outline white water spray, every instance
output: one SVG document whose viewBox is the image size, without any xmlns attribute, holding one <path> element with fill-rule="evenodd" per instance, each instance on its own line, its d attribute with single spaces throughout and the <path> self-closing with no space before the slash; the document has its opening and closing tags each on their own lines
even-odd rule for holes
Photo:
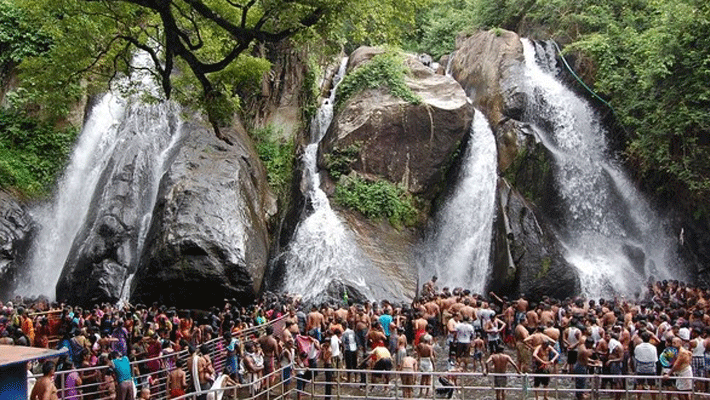
<svg viewBox="0 0 710 400">
<path fill-rule="evenodd" d="M 136 255 L 140 254 L 150 222 L 150 215 L 157 196 L 158 184 L 166 167 L 166 161 L 179 140 L 180 122 L 175 116 L 179 114 L 179 108 L 172 103 L 163 101 L 156 104 L 144 104 L 139 97 L 147 94 L 159 99 L 158 89 L 149 73 L 139 69 L 132 77 L 118 81 L 118 89 L 105 94 L 91 110 L 72 154 L 69 165 L 59 182 L 53 203 L 32 210 L 33 216 L 40 226 L 30 259 L 29 276 L 21 281 L 17 292 L 25 296 L 45 295 L 51 299 L 55 298 L 55 288 L 68 256 L 81 229 L 92 222 L 86 219 L 92 208 L 100 207 L 110 200 L 105 197 L 105 184 L 111 181 L 110 177 L 123 173 L 116 159 L 124 158 L 123 151 L 127 146 L 138 143 L 141 148 L 139 154 L 132 153 L 124 157 L 135 157 L 127 161 L 141 178 L 140 182 L 125 183 L 135 186 L 136 207 L 142 212 L 136 224 L 140 225 Z M 144 68 L 150 64 L 150 58 L 144 54 L 139 54 L 132 60 L 135 67 Z M 134 267 L 138 260 L 127 254 L 127 263 Z M 128 295 L 124 289 L 123 298 Z"/>
<path fill-rule="evenodd" d="M 462 287 L 480 294 L 484 288 L 491 267 L 490 258 L 493 222 L 495 215 L 495 198 L 497 178 L 497 150 L 494 135 L 485 116 L 479 110 L 475 110 L 468 146 L 462 161 L 462 168 L 459 182 L 441 210 L 436 214 L 434 228 L 425 242 L 423 257 L 423 270 L 430 271 L 438 276 L 439 287 Z M 424 276 L 423 279 L 428 280 L 430 276 Z"/>
<path fill-rule="evenodd" d="M 523 39 L 526 69 L 526 85 L 529 106 L 524 119 L 534 125 L 543 144 L 552 154 L 555 162 L 554 175 L 564 206 L 562 241 L 566 251 L 566 259 L 579 270 L 583 292 L 592 297 L 606 296 L 617 293 L 632 294 L 642 290 L 647 278 L 664 279 L 671 277 L 671 268 L 676 262 L 676 241 L 667 232 L 665 224 L 631 183 L 622 169 L 610 156 L 605 132 L 598 117 L 590 105 L 576 95 L 553 76 L 554 66 L 541 67 L 536 59 L 535 43 Z M 540 53 L 541 60 L 555 60 L 548 53 Z"/>
<path fill-rule="evenodd" d="M 298 224 L 293 239 L 282 256 L 286 263 L 285 291 L 302 295 L 304 299 L 313 300 L 322 295 L 330 283 L 338 281 L 359 287 L 365 293 L 369 292 L 363 277 L 353 273 L 364 261 L 356 242 L 348 228 L 339 218 L 332 209 L 326 194 L 320 188 L 320 178 L 317 166 L 317 156 L 318 146 L 331 123 L 333 116 L 333 109 L 337 85 L 344 76 L 348 58 L 344 58 L 334 80 L 334 84 L 329 98 L 325 100 L 311 124 L 311 141 L 304 151 L 303 161 L 308 188 L 308 197 L 313 209 L 312 213 Z"/>
</svg>

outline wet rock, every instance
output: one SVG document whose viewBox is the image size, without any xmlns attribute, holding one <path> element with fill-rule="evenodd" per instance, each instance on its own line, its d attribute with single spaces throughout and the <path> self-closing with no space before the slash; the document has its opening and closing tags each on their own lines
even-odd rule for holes
<svg viewBox="0 0 710 400">
<path fill-rule="evenodd" d="M 336 116 L 320 146 L 319 166 L 331 171 L 334 163 L 333 157 L 347 164 L 341 172 L 346 174 L 352 171 L 381 178 L 402 186 L 409 192 L 430 200 L 436 197 L 442 189 L 441 182 L 461 142 L 469 131 L 473 111 L 461 87 L 452 78 L 436 74 L 413 57 L 408 57 L 405 64 L 412 70 L 405 81 L 413 92 L 422 99 L 421 104 L 415 105 L 394 96 L 384 89 L 365 90 L 352 96 Z M 349 71 L 382 52 L 378 49 L 360 48 L 353 53 L 349 62 Z M 347 159 L 342 160 L 345 152 L 350 152 Z"/>
<path fill-rule="evenodd" d="M 576 295 L 580 289 L 580 282 L 576 269 L 563 258 L 561 245 L 539 217 L 534 205 L 530 203 L 504 179 L 500 179 L 497 192 L 498 208 L 494 242 L 494 267 L 488 290 L 510 295 L 524 294 L 528 298 L 538 300 L 545 296 L 564 298 Z"/>
<path fill-rule="evenodd" d="M 492 30 L 490 31 L 481 31 L 469 37 L 461 37 L 457 38 L 456 50 L 450 68 L 451 74 L 461 85 L 477 107 L 482 110 L 495 130 L 498 124 L 506 118 L 519 119 L 525 110 L 526 96 L 519 86 L 522 81 L 524 69 L 524 57 L 522 44 L 518 35 L 509 31 L 503 31 L 499 34 Z"/>
<path fill-rule="evenodd" d="M 121 127 L 124 131 L 102 172 L 91 201 L 91 205 L 83 225 L 75 238 L 56 287 L 56 300 L 81 305 L 90 305 L 103 302 L 115 303 L 123 296 L 125 279 L 136 271 L 144 238 L 153 209 L 154 196 L 164 163 L 169 163 L 177 148 L 169 151 L 170 145 L 179 128 L 178 111 L 166 109 L 163 105 L 141 105 L 130 106 L 125 121 Z"/>
<path fill-rule="evenodd" d="M 147 303 L 157 301 L 182 307 L 206 307 L 221 303 L 226 298 L 234 298 L 243 303 L 250 302 L 261 289 L 269 252 L 268 224 L 276 211 L 276 204 L 266 182 L 266 173 L 249 139 L 244 132 L 232 132 L 231 141 L 235 144 L 230 146 L 216 139 L 209 129 L 191 122 L 186 128 L 187 134 L 180 152 L 162 180 L 145 251 L 133 282 L 131 301 Z"/>
<path fill-rule="evenodd" d="M 36 228 L 25 206 L 14 196 L 4 190 L 0 190 L 0 298 L 8 298 L 16 284 L 16 278 L 24 265 Z"/>
</svg>

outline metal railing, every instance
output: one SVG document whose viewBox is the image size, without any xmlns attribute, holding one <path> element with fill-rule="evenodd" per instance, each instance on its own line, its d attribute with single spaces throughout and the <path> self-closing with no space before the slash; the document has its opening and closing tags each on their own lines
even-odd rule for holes
<svg viewBox="0 0 710 400">
<path fill-rule="evenodd" d="M 59 371 L 54 375 L 57 383 L 59 400 L 103 400 L 111 398 L 113 392 L 110 381 L 105 381 L 104 378 L 109 366 L 99 366 Z M 184 362 L 183 370 L 187 373 L 187 382 L 191 382 L 191 368 L 187 361 L 189 356 L 187 349 L 167 355 L 132 362 L 131 367 L 134 372 L 133 376 L 138 391 L 145 386 L 151 390 L 151 399 L 162 400 L 169 398 L 168 381 L 169 365 L 176 365 L 178 358 Z M 215 370 L 218 375 L 223 371 L 226 363 L 226 345 L 222 337 L 218 337 L 204 343 L 210 350 L 209 355 Z M 242 341 L 252 336 L 257 337 L 263 332 L 268 325 L 273 326 L 275 334 L 280 333 L 284 328 L 285 316 L 269 321 L 265 324 L 254 326 L 237 332 L 235 336 Z M 82 379 L 82 383 L 75 388 L 81 394 L 77 397 L 71 396 L 70 390 L 67 386 L 67 376 L 76 371 Z M 88 382 L 83 382 L 85 376 L 96 376 L 99 380 L 93 379 Z M 36 379 L 42 375 L 35 375 Z"/>
</svg>

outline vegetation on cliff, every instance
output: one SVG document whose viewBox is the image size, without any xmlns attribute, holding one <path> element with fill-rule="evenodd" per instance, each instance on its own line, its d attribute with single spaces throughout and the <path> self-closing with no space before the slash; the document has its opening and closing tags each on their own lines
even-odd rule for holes
<svg viewBox="0 0 710 400">
<path fill-rule="evenodd" d="M 417 212 L 413 197 L 403 189 L 388 181 L 384 180 L 368 181 L 354 174 L 349 176 L 343 176 L 337 184 L 334 197 L 337 204 L 356 210 L 368 218 L 375 219 L 386 218 L 394 227 L 411 226 L 416 222 Z"/>
</svg>

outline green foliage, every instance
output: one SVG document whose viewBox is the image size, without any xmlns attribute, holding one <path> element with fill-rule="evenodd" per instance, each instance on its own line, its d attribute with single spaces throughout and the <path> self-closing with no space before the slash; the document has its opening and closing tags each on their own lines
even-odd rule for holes
<svg viewBox="0 0 710 400">
<path fill-rule="evenodd" d="M 541 279 L 545 277 L 549 272 L 552 264 L 552 259 L 549 257 L 543 257 L 541 261 L 541 267 L 537 274 L 535 278 L 537 279 Z"/>
<path fill-rule="evenodd" d="M 280 198 L 288 194 L 289 187 L 292 176 L 292 170 L 294 159 L 294 146 L 292 138 L 286 142 L 280 141 L 278 132 L 275 132 L 272 126 L 268 126 L 260 129 L 255 129 L 250 132 L 250 136 L 255 140 L 257 152 L 267 171 L 267 178 L 272 191 Z"/>
<path fill-rule="evenodd" d="M 7 188 L 12 188 L 32 197 L 47 194 L 54 182 L 57 175 L 63 168 L 70 153 L 77 133 L 75 129 L 70 128 L 58 130 L 49 124 L 23 114 L 13 113 L 7 110 L 0 110 L 0 187 Z"/>
<path fill-rule="evenodd" d="M 409 69 L 404 64 L 403 56 L 398 53 L 393 51 L 388 51 L 384 53 L 374 56 L 369 62 L 365 63 L 352 72 L 348 73 L 338 86 L 336 97 L 338 107 L 340 107 L 352 96 L 360 91 L 368 89 L 387 88 L 391 94 L 413 104 L 419 104 L 422 100 L 413 93 L 406 83 L 404 78 Z"/>
<path fill-rule="evenodd" d="M 351 145 L 343 149 L 333 149 L 330 153 L 325 155 L 325 166 L 332 178 L 337 181 L 341 176 L 349 174 L 351 170 L 351 165 L 358 160 L 360 149 L 360 147 L 356 145 Z"/>
<path fill-rule="evenodd" d="M 322 69 L 314 57 L 309 57 L 301 91 L 304 105 L 303 106 L 303 116 L 304 120 L 309 121 L 316 115 L 318 108 L 318 100 L 320 95 L 320 91 L 318 77 L 322 72 Z"/>
<path fill-rule="evenodd" d="M 404 47 L 415 52 L 430 54 L 434 59 L 438 59 L 442 56 L 453 52 L 455 48 L 455 39 L 458 34 L 471 28 L 476 17 L 475 9 L 473 5 L 473 0 L 448 0 L 439 2 L 432 2 L 429 7 L 420 8 L 416 16 L 417 26 L 406 35 Z"/>
<path fill-rule="evenodd" d="M 344 176 L 338 183 L 335 192 L 335 203 L 356 210 L 368 218 L 373 219 L 386 218 L 394 227 L 411 226 L 416 222 L 417 213 L 412 196 L 407 194 L 406 191 L 387 181 L 383 180 L 372 182 L 363 179 L 358 176 Z"/>
<path fill-rule="evenodd" d="M 24 13 L 22 9 L 14 6 L 11 2 L 4 1 L 0 3 L 0 64 L 4 74 L 8 68 L 10 68 L 21 61 L 26 57 L 40 54 L 48 49 L 51 43 L 50 37 L 40 30 L 38 26 L 33 26 Z"/>
</svg>

